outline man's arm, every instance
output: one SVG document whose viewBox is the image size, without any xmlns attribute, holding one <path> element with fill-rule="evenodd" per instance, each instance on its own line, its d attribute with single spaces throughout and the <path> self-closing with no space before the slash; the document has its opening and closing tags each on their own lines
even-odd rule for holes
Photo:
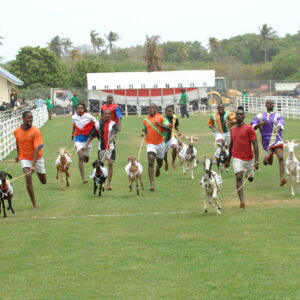
<svg viewBox="0 0 300 300">
<path fill-rule="evenodd" d="M 216 130 L 214 126 L 214 121 L 211 116 L 210 119 L 208 121 L 208 125 L 209 129 L 213 132 L 217 131 Z"/>
<path fill-rule="evenodd" d="M 86 151 L 89 145 L 94 138 L 98 136 L 97 135 L 100 133 L 98 131 L 94 126 L 88 135 L 88 139 L 84 147 L 84 151 Z"/>
<path fill-rule="evenodd" d="M 118 119 L 118 125 L 117 123 L 118 128 L 118 132 L 119 130 L 120 132 L 121 128 L 122 114 L 121 109 L 118 105 L 115 109 L 115 112 Z"/>
<path fill-rule="evenodd" d="M 17 141 L 16 143 L 17 157 L 15 159 L 16 162 L 20 161 L 19 160 L 19 149 Z"/>
<path fill-rule="evenodd" d="M 252 141 L 252 143 L 254 151 L 255 161 L 254 166 L 257 171 L 259 167 L 259 149 L 258 145 L 257 140 L 253 140 L 255 141 Z"/>
<path fill-rule="evenodd" d="M 73 142 L 75 129 L 75 124 L 73 124 L 72 131 L 71 139 Z"/>
<path fill-rule="evenodd" d="M 225 167 L 227 168 L 229 167 L 232 155 L 233 142 L 232 138 L 229 145 L 229 153 L 227 161 L 225 163 Z"/>
</svg>

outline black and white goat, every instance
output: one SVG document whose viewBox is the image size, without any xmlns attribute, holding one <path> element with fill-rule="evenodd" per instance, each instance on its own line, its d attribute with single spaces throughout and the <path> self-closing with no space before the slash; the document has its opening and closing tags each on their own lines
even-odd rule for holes
<svg viewBox="0 0 300 300">
<path fill-rule="evenodd" d="M 196 160 L 197 150 L 194 146 L 194 141 L 196 141 L 199 139 L 197 138 L 192 136 L 190 137 L 186 136 L 186 138 L 189 142 L 188 145 L 183 144 L 183 148 L 181 150 L 179 154 L 180 162 L 181 160 L 183 168 L 183 172 L 185 175 L 187 171 L 190 170 L 191 172 L 191 178 L 194 179 L 194 171 L 196 167 L 197 163 Z"/>
<path fill-rule="evenodd" d="M 288 149 L 288 158 L 286 159 L 285 164 L 286 172 L 288 176 L 291 183 L 291 192 L 292 196 L 295 196 L 295 190 L 294 192 L 295 184 L 296 183 L 300 183 L 300 165 L 298 160 L 295 155 L 294 150 L 294 148 L 298 146 L 298 144 L 294 142 L 296 141 L 294 140 L 290 141 L 287 141 L 285 145 Z"/>
<path fill-rule="evenodd" d="M 224 140 L 223 142 L 218 144 L 219 147 L 217 149 L 215 153 L 215 156 L 218 169 L 221 174 L 225 169 L 227 173 L 229 169 L 225 168 L 225 163 L 228 159 L 229 153 L 227 149 L 227 145 Z"/>
<path fill-rule="evenodd" d="M 92 165 L 94 168 L 92 175 L 91 174 L 90 178 L 93 179 L 94 185 L 94 196 L 96 193 L 99 185 L 99 194 L 97 195 L 101 196 L 101 192 L 104 192 L 104 185 L 108 175 L 108 171 L 106 167 L 103 166 L 103 162 L 99 161 L 101 160 L 95 160 Z"/>
<path fill-rule="evenodd" d="M 4 200 L 6 200 L 8 201 L 8 205 L 7 209 L 11 211 L 13 215 L 15 212 L 12 206 L 13 190 L 11 183 L 5 178 L 7 177 L 11 179 L 12 179 L 12 176 L 8 173 L 4 171 L 0 171 L 0 215 L 1 213 L 1 206 L 2 204 L 3 212 L 3 217 L 7 217 L 6 212 Z"/>
<path fill-rule="evenodd" d="M 212 159 L 209 159 L 205 158 L 203 163 L 204 165 L 204 175 L 201 180 L 202 187 L 204 192 L 204 212 L 207 213 L 208 211 L 208 204 L 211 204 L 213 200 L 218 214 L 221 214 L 221 208 L 222 208 L 219 200 L 220 192 L 220 187 L 222 183 L 222 177 L 214 171 L 212 171 L 212 166 L 213 162 Z"/>
</svg>

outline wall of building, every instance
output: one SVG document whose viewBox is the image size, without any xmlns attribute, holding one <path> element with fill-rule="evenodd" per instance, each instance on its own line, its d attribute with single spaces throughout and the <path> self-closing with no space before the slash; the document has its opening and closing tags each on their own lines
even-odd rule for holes
<svg viewBox="0 0 300 300">
<path fill-rule="evenodd" d="M 1 105 L 3 101 L 7 103 L 11 102 L 10 101 L 10 95 L 13 89 L 14 89 L 14 85 L 12 84 L 4 78 L 5 77 L 0 76 L 0 103 Z"/>
</svg>

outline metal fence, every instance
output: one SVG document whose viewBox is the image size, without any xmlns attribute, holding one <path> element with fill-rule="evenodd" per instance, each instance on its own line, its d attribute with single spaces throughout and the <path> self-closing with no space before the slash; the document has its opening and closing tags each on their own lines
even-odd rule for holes
<svg viewBox="0 0 300 300">
<path fill-rule="evenodd" d="M 235 111 L 238 106 L 243 106 L 246 112 L 253 113 L 257 114 L 265 111 L 265 104 L 267 100 L 272 100 L 275 106 L 274 111 L 280 112 L 281 115 L 288 118 L 299 119 L 300 117 L 300 98 L 287 97 L 267 96 L 265 97 L 256 97 L 238 98 L 234 101 L 230 107 L 231 110 Z"/>
<path fill-rule="evenodd" d="M 22 124 L 22 114 L 20 110 L 16 114 L 3 121 L 1 119 L 0 126 L 0 160 L 4 159 L 7 155 L 13 151 L 16 147 L 15 139 L 13 134 L 14 130 Z M 41 108 L 31 110 L 33 117 L 33 125 L 39 128 L 45 124 L 48 119 L 48 114 L 46 106 L 44 106 Z"/>
</svg>

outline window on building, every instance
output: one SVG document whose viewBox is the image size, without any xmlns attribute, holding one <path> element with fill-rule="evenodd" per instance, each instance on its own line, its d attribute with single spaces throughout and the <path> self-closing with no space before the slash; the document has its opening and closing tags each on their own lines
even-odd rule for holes
<svg viewBox="0 0 300 300">
<path fill-rule="evenodd" d="M 121 89 L 121 85 L 117 85 L 117 89 Z"/>
<path fill-rule="evenodd" d="M 166 83 L 165 86 L 166 88 L 170 88 L 170 84 L 168 83 Z"/>
<path fill-rule="evenodd" d="M 183 87 L 182 83 L 179 83 L 178 86 L 178 88 L 182 88 Z"/>
<path fill-rule="evenodd" d="M 104 86 L 105 89 L 109 89 L 109 86 L 107 85 Z"/>
<path fill-rule="evenodd" d="M 145 84 L 141 84 L 141 88 L 144 89 L 145 88 Z"/>
<path fill-rule="evenodd" d="M 194 83 L 190 83 L 190 87 L 193 88 L 194 87 Z"/>
<path fill-rule="evenodd" d="M 133 89 L 133 85 L 129 85 L 129 89 Z"/>
<path fill-rule="evenodd" d="M 96 90 L 96 86 L 94 84 L 92 87 L 92 90 Z"/>
</svg>

